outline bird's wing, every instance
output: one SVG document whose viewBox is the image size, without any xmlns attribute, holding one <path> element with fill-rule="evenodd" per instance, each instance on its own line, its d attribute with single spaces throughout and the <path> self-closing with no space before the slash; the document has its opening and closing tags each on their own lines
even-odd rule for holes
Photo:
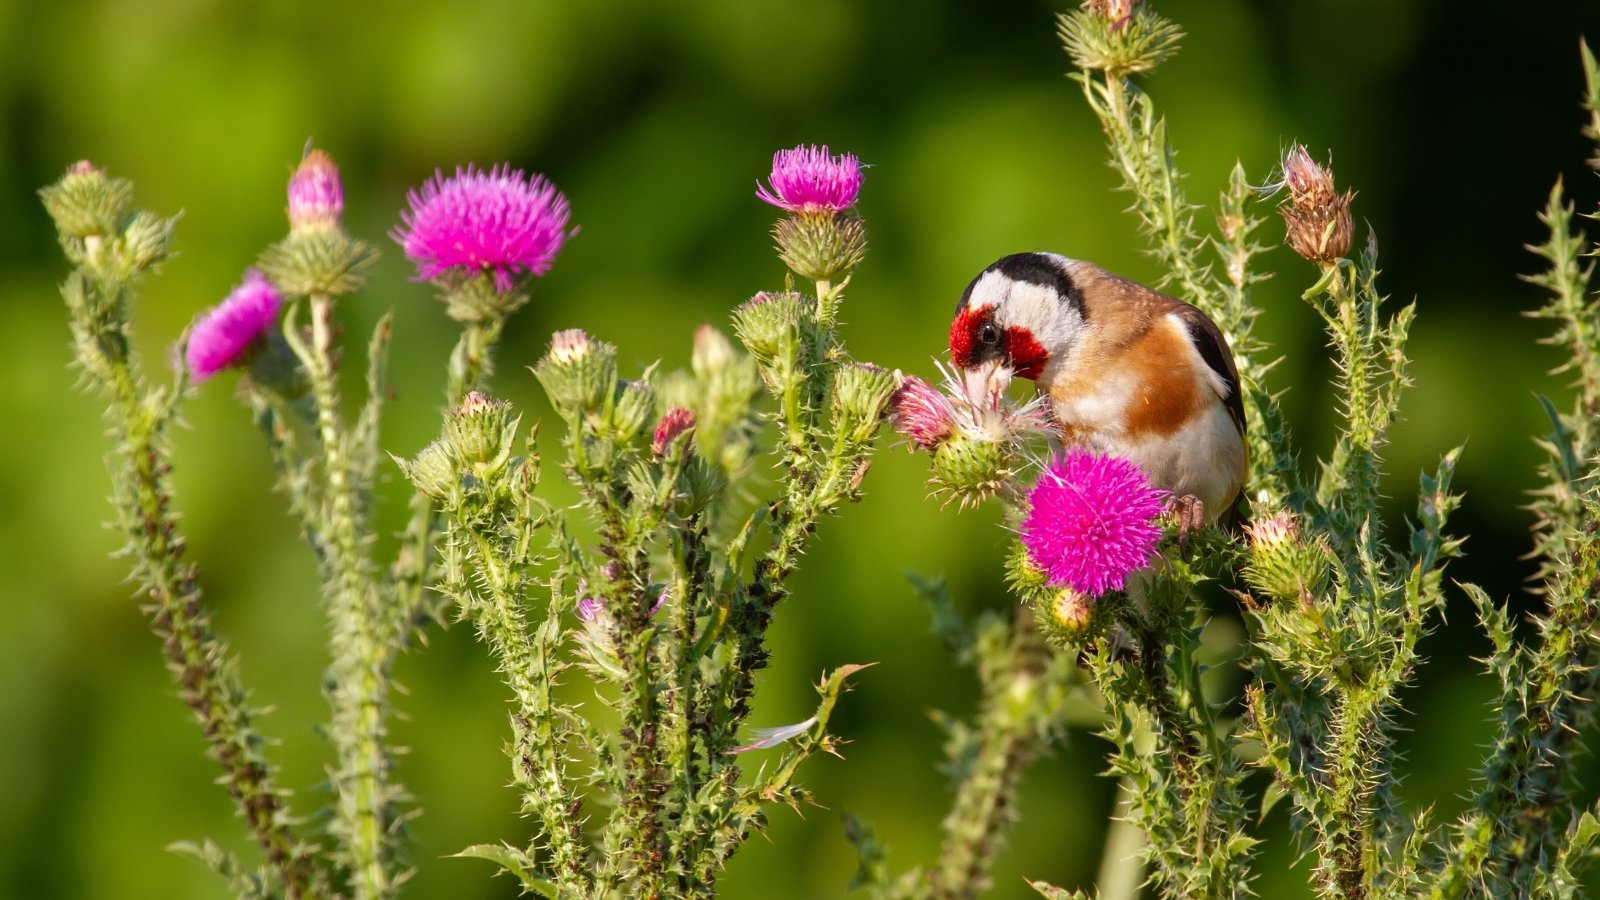
<svg viewBox="0 0 1600 900">
<path fill-rule="evenodd" d="M 1184 323 L 1200 356 L 1227 386 L 1227 394 L 1222 397 L 1231 418 L 1242 436 L 1245 429 L 1244 411 L 1238 373 L 1226 340 L 1215 324 L 1195 307 L 1179 302 L 1174 312 Z"/>
</svg>

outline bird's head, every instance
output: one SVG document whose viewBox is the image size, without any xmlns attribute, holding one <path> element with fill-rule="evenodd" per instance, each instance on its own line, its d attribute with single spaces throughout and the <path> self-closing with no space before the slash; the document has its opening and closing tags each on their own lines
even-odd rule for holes
<svg viewBox="0 0 1600 900">
<path fill-rule="evenodd" d="M 1049 377 L 1081 339 L 1085 322 L 1083 293 L 1074 284 L 1071 271 L 1074 261 L 1056 254 L 1034 252 L 1009 255 L 986 267 L 968 286 L 961 299 L 949 333 L 950 348 L 954 364 L 963 372 L 967 395 L 975 403 L 990 403 L 1005 391 L 1013 376 L 1037 381 Z"/>
</svg>

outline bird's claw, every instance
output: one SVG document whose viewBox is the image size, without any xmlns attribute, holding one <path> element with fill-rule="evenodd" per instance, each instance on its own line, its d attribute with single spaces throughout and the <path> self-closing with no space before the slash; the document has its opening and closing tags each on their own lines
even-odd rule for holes
<svg viewBox="0 0 1600 900">
<path fill-rule="evenodd" d="M 1174 510 L 1178 525 L 1177 537 L 1180 554 L 1185 561 L 1189 560 L 1190 548 L 1190 532 L 1203 526 L 1205 521 L 1204 503 L 1200 498 L 1192 494 L 1187 494 L 1174 499 Z"/>
</svg>

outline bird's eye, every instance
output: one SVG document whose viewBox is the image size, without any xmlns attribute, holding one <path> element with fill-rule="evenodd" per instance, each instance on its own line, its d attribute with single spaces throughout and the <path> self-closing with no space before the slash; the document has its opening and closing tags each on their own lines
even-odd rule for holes
<svg viewBox="0 0 1600 900">
<path fill-rule="evenodd" d="M 978 331 L 978 340 L 985 345 L 994 345 L 999 343 L 1000 337 L 1000 332 L 996 325 L 992 322 L 984 322 L 980 327 Z"/>
</svg>

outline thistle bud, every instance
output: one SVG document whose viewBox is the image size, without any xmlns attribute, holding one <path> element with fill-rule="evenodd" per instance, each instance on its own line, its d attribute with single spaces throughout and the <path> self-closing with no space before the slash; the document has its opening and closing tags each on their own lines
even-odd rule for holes
<svg viewBox="0 0 1600 900">
<path fill-rule="evenodd" d="M 652 454 L 658 458 L 663 457 L 678 439 L 695 427 L 696 417 L 694 411 L 680 407 L 674 407 L 665 413 L 656 427 L 652 442 Z"/>
<path fill-rule="evenodd" d="M 919 448 L 925 451 L 935 451 L 956 429 L 955 409 L 948 397 L 932 385 L 915 376 L 904 376 L 890 400 L 890 420 L 896 430 L 907 437 Z"/>
<path fill-rule="evenodd" d="M 1286 241 L 1296 253 L 1311 261 L 1327 265 L 1348 254 L 1352 243 L 1353 227 L 1350 206 L 1354 193 L 1337 194 L 1331 171 L 1317 163 L 1302 145 L 1291 146 L 1283 161 L 1284 183 L 1290 194 L 1290 202 L 1278 208 L 1286 223 Z"/>
<path fill-rule="evenodd" d="M 1126 26 L 1130 21 L 1136 8 L 1142 5 L 1142 0 L 1088 0 L 1082 5 L 1085 10 L 1106 20 L 1112 30 L 1118 30 Z"/>
<path fill-rule="evenodd" d="M 421 493 L 436 501 L 446 500 L 458 484 L 458 471 L 447 446 L 442 439 L 426 445 L 413 460 L 396 459 L 403 474 Z"/>
<path fill-rule="evenodd" d="M 311 151 L 292 175 L 288 185 L 290 231 L 287 237 L 264 250 L 257 263 L 286 294 L 293 296 L 325 295 L 340 296 L 359 291 L 365 282 L 365 272 L 378 259 L 376 250 L 364 242 L 349 237 L 339 225 L 343 199 L 337 171 L 329 157 L 320 151 Z"/>
<path fill-rule="evenodd" d="M 864 257 L 867 245 L 864 223 L 852 214 L 825 215 L 799 214 L 780 220 L 774 227 L 773 233 L 779 257 L 793 273 L 815 281 L 836 281 L 851 272 Z"/>
<path fill-rule="evenodd" d="M 1043 633 L 1058 642 L 1071 645 L 1082 644 L 1096 634 L 1101 617 L 1096 615 L 1098 605 L 1095 600 L 1084 593 L 1069 587 L 1064 587 L 1054 591 L 1046 602 L 1041 603 L 1037 609 L 1037 617 Z"/>
<path fill-rule="evenodd" d="M 1065 48 L 1077 66 L 1085 70 L 1103 70 L 1117 77 L 1151 70 L 1176 52 L 1182 33 L 1174 24 L 1150 11 L 1141 0 L 1086 0 L 1078 10 L 1059 16 L 1059 33 Z"/>
<path fill-rule="evenodd" d="M 721 468 L 717 464 L 696 453 L 688 455 L 676 481 L 677 492 L 674 501 L 674 508 L 678 514 L 686 518 L 703 512 L 725 493 L 728 482 Z M 676 446 L 687 448 L 691 445 L 687 441 L 679 441 Z M 669 444 L 665 449 L 670 454 L 674 445 Z"/>
<path fill-rule="evenodd" d="M 331 157 L 320 149 L 311 149 L 304 157 L 289 181 L 287 214 L 291 234 L 339 229 L 344 205 L 343 192 L 339 172 Z"/>
<path fill-rule="evenodd" d="M 1284 602 L 1302 602 L 1319 594 L 1326 586 L 1329 573 L 1329 549 L 1319 540 L 1306 540 L 1301 533 L 1298 521 L 1291 512 L 1282 510 L 1258 519 L 1245 527 L 1250 543 L 1250 557 L 1243 573 L 1246 581 L 1254 590 L 1268 598 Z"/>
<path fill-rule="evenodd" d="M 616 349 L 610 344 L 592 339 L 580 329 L 570 329 L 553 335 L 549 351 L 534 367 L 534 373 L 557 409 L 565 413 L 597 410 L 616 385 Z"/>
<path fill-rule="evenodd" d="M 511 458 L 519 418 L 513 415 L 510 403 L 491 399 L 483 393 L 475 391 L 469 393 L 449 416 L 445 427 L 444 440 L 454 458 L 460 466 L 486 481 L 502 471 Z"/>
<path fill-rule="evenodd" d="M 737 359 L 738 354 L 731 342 L 723 332 L 708 324 L 702 324 L 695 330 L 691 363 L 691 368 L 696 377 L 704 381 L 709 380 Z"/>
<path fill-rule="evenodd" d="M 655 393 L 649 384 L 641 381 L 624 381 L 619 385 L 612 409 L 611 424 L 612 437 L 619 443 L 627 443 L 640 434 L 656 407 Z"/>
<path fill-rule="evenodd" d="M 937 493 L 946 493 L 963 508 L 974 507 L 1002 491 L 1014 473 L 1012 453 L 1005 444 L 976 439 L 959 430 L 936 448 L 933 457 L 931 483 Z"/>
<path fill-rule="evenodd" d="M 101 169 L 85 160 L 71 166 L 57 183 L 40 190 L 41 199 L 63 238 L 87 241 L 92 238 L 104 238 L 117 233 L 132 206 L 132 184 L 127 179 L 112 179 Z"/>
<path fill-rule="evenodd" d="M 848 440 L 860 442 L 870 438 L 883 416 L 890 397 L 896 389 L 894 374 L 875 365 L 855 363 L 840 367 L 835 373 L 832 398 L 835 433 Z"/>
<path fill-rule="evenodd" d="M 800 295 L 793 292 L 774 293 L 760 292 L 733 311 L 733 319 L 735 331 L 747 350 L 759 361 L 769 362 L 782 353 L 793 352 L 798 346 L 798 329 L 806 314 L 807 307 Z"/>
<path fill-rule="evenodd" d="M 109 245 L 110 251 L 102 257 L 102 262 L 122 277 L 131 277 L 163 261 L 168 256 L 177 217 L 164 219 L 146 211 L 140 210 L 135 212 L 123 230 L 120 240 L 113 240 Z M 84 244 L 86 250 L 99 239 L 86 237 Z"/>
</svg>

